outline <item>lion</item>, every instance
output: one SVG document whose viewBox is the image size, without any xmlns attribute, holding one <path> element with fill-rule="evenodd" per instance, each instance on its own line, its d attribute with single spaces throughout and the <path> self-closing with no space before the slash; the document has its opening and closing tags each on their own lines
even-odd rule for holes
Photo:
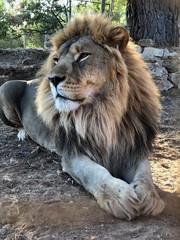
<svg viewBox="0 0 180 240">
<path fill-rule="evenodd" d="M 2 119 L 6 124 L 19 129 L 23 128 L 33 141 L 61 156 L 62 170 L 67 173 L 93 195 L 101 207 L 117 218 L 130 220 L 140 215 L 159 215 L 164 210 L 164 203 L 156 191 L 152 178 L 148 157 L 152 149 L 152 145 L 158 130 L 160 110 L 159 93 L 145 63 L 141 58 L 129 36 L 127 30 L 115 24 L 108 18 L 98 14 L 93 15 L 77 16 L 68 23 L 64 29 L 58 31 L 52 38 L 52 46 L 50 55 L 37 74 L 37 78 L 30 81 L 8 81 L 0 89 L 0 98 L 1 102 L 0 113 Z"/>
</svg>

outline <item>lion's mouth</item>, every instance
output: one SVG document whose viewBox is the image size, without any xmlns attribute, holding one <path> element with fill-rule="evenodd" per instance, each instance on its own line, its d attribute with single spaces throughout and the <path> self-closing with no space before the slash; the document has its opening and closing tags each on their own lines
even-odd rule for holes
<svg viewBox="0 0 180 240">
<path fill-rule="evenodd" d="M 72 99 L 62 95 L 58 93 L 56 96 L 56 98 L 60 98 L 66 101 L 69 101 L 67 100 L 75 102 L 80 102 L 84 101 L 84 97 L 83 99 Z"/>
</svg>

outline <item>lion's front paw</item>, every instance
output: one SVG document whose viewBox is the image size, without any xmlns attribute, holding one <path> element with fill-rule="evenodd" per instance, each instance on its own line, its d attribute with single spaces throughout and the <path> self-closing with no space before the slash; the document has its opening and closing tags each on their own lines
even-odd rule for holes
<svg viewBox="0 0 180 240">
<path fill-rule="evenodd" d="M 139 215 L 139 200 L 134 190 L 130 185 L 123 181 L 119 179 L 113 178 L 113 181 L 111 181 L 107 184 L 103 184 L 101 187 L 101 191 L 96 195 L 97 201 L 100 206 L 108 212 L 118 218 L 129 220 L 130 220 Z"/>
<path fill-rule="evenodd" d="M 161 213 L 163 210 L 165 206 L 164 202 L 163 201 L 159 196 L 154 187 L 149 181 L 150 180 L 140 179 L 142 180 L 137 180 L 135 181 L 130 184 L 134 189 L 141 202 L 140 207 L 140 214 L 148 216 L 151 215 L 155 216 Z"/>
<path fill-rule="evenodd" d="M 17 138 L 18 136 L 19 141 L 21 141 L 25 140 L 27 136 L 27 132 L 22 128 L 21 127 L 18 131 Z"/>
</svg>

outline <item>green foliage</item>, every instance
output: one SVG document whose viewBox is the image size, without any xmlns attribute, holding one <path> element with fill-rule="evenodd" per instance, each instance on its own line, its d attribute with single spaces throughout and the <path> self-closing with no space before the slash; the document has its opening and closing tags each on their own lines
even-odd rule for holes
<svg viewBox="0 0 180 240">
<path fill-rule="evenodd" d="M 53 0 L 45 1 L 40 0 L 36 1 L 31 1 L 25 5 L 23 9 L 22 10 L 22 14 L 21 14 L 24 20 L 23 28 L 22 29 L 23 31 L 29 33 L 27 32 L 37 31 L 43 33 L 48 33 L 48 34 L 53 32 L 59 28 L 63 28 L 64 24 L 67 22 L 68 18 L 68 14 L 67 9 L 65 5 L 59 5 L 58 1 Z"/>
<path fill-rule="evenodd" d="M 47 34 L 51 34 L 58 29 L 64 26 L 68 19 L 68 14 L 67 7 L 59 2 L 62 1 L 54 0 L 48 0 L 50 1 L 42 0 L 38 0 L 34 1 L 28 0 L 21 0 L 9 1 L 8 7 L 7 5 L 6 7 L 2 0 L 0 0 L 0 8 L 4 11 L 0 11 L 0 47 L 5 47 L 8 41 L 12 45 L 12 38 L 13 40 L 13 46 L 20 42 L 21 47 L 23 42 L 22 38 L 26 35 L 26 46 L 31 47 L 35 46 L 42 47 L 43 43 L 42 35 Z"/>
<path fill-rule="evenodd" d="M 0 39 L 0 48 L 19 48 L 23 47 L 23 43 L 22 39 L 19 38 L 19 39 L 10 38 L 10 36 L 8 39 L 4 40 L 5 39 Z"/>
<path fill-rule="evenodd" d="M 108 16 L 112 16 L 112 20 L 124 26 L 126 25 L 126 6 L 127 0 L 106 0 L 105 10 L 105 14 Z M 72 9 L 73 15 L 77 15 L 79 13 L 84 13 L 82 14 L 89 13 L 93 13 L 100 12 L 101 10 L 101 0 L 88 0 L 90 1 L 84 0 L 82 0 L 78 2 L 78 4 L 72 6 Z"/>
<path fill-rule="evenodd" d="M 58 29 L 63 28 L 66 23 L 67 23 L 69 15 L 67 4 L 68 4 L 68 0 L 28 0 L 5 0 L 7 1 L 0 0 L 0 47 L 22 47 L 26 45 L 26 47 L 43 47 L 44 43 L 44 35 L 50 35 Z M 113 16 L 112 20 L 119 23 L 124 26 L 126 25 L 126 4 L 127 0 L 106 0 L 105 14 L 109 16 Z M 84 0 L 74 1 L 72 0 L 72 17 L 80 13 L 93 13 L 101 11 L 101 0 Z"/>
<path fill-rule="evenodd" d="M 126 18 L 126 8 L 127 0 L 114 0 L 114 5 L 112 14 L 113 16 L 113 21 L 118 23 L 123 26 L 126 26 L 127 25 Z"/>
<path fill-rule="evenodd" d="M 78 14 L 94 13 L 96 13 L 100 12 L 101 8 L 101 6 L 100 1 L 92 1 L 94 2 L 86 1 L 82 1 L 84 0 L 80 1 L 79 0 L 78 4 L 74 5 L 72 5 L 72 16 L 74 16 Z"/>
</svg>

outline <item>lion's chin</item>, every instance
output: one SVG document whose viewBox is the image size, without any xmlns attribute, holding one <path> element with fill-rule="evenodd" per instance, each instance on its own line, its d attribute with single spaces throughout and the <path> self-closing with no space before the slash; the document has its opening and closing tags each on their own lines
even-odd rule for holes
<svg viewBox="0 0 180 240">
<path fill-rule="evenodd" d="M 59 97 L 55 99 L 55 105 L 56 109 L 60 112 L 69 112 L 75 110 L 81 105 L 79 101 L 75 101 L 68 99 L 64 99 Z"/>
</svg>

